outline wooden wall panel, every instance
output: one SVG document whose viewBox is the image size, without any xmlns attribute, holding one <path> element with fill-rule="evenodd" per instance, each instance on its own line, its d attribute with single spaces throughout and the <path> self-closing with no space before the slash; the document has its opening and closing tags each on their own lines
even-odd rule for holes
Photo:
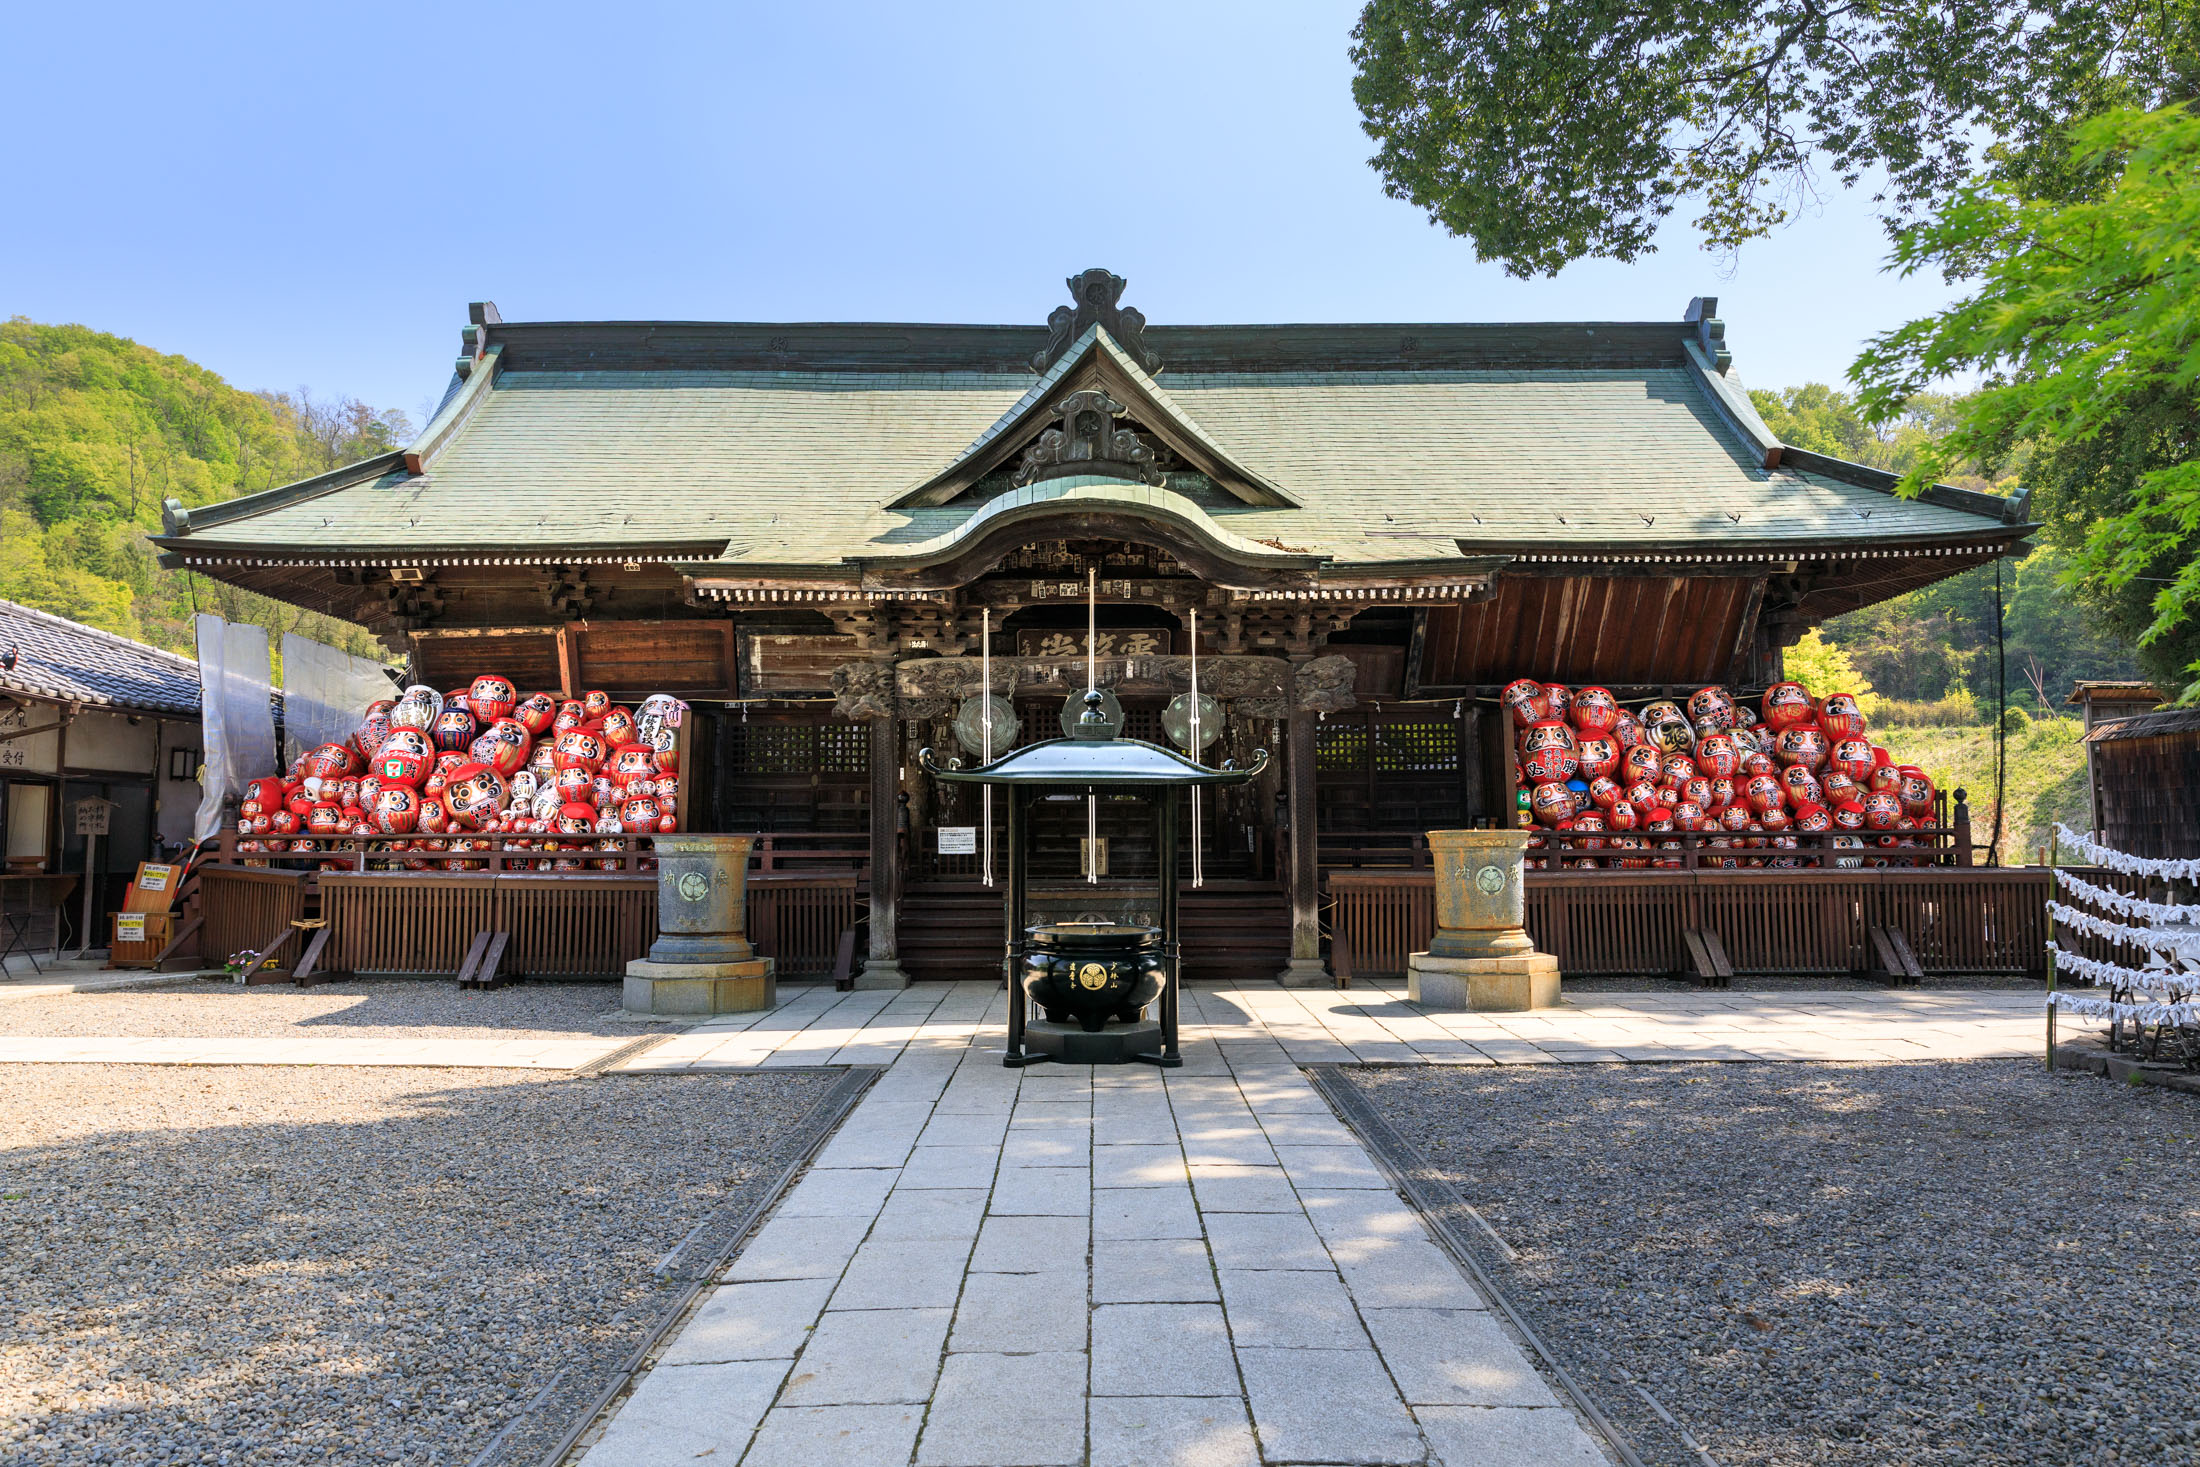
<svg viewBox="0 0 2200 1467">
<path fill-rule="evenodd" d="M 1500 577 L 1492 600 L 1463 606 L 1432 608 L 1428 613 L 1420 678 L 1421 689 L 1498 684 L 1526 675 L 1572 683 L 1653 684 L 1723 681 L 1740 635 L 1754 581 L 1737 577 Z"/>
<path fill-rule="evenodd" d="M 617 695 L 660 692 L 733 697 L 736 684 L 732 622 L 643 622 L 582 624 L 568 631 L 576 647 L 579 677 L 584 687 L 603 688 Z"/>
<path fill-rule="evenodd" d="M 414 641 L 415 655 L 420 672 L 428 685 L 440 691 L 464 686 L 477 676 L 493 673 L 510 678 L 522 694 L 539 690 L 559 693 L 562 687 L 555 630 L 546 629 L 485 635 L 417 635 Z"/>
</svg>

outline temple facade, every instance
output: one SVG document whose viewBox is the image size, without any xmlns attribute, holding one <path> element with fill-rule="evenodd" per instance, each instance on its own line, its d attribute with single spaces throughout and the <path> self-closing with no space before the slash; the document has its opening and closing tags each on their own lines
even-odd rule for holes
<svg viewBox="0 0 2200 1467">
<path fill-rule="evenodd" d="M 1043 325 L 520 323 L 475 304 L 449 391 L 418 441 L 402 451 L 265 493 L 166 516 L 165 562 L 367 625 L 437 688 L 494 670 L 528 689 L 677 694 L 694 706 L 685 793 L 690 828 L 835 835 L 867 851 L 866 984 L 995 971 L 1001 907 L 967 835 L 982 819 L 974 792 L 923 777 L 919 748 L 971 758 L 969 709 L 984 690 L 1009 702 L 1018 743 L 1059 735 L 1062 706 L 1093 676 L 1120 701 L 1128 734 L 1162 743 L 1163 706 L 1190 688 L 1195 634 L 1200 688 L 1220 709 L 1209 762 L 1272 753 L 1259 780 L 1212 794 L 1201 825 L 1204 885 L 1184 900 L 1186 975 L 1319 980 L 1323 871 L 1418 831 L 1513 820 L 1513 763 L 1493 694 L 1514 676 L 1604 684 L 1631 701 L 1721 682 L 1745 694 L 1779 677 L 1781 649 L 1815 623 L 2008 554 L 2030 533 L 2019 502 L 1945 486 L 1902 500 L 1889 475 L 1780 444 L 1749 405 L 1709 298 L 1667 322 L 1150 326 L 1108 271 L 1090 270 Z M 1094 885 L 1153 866 L 1147 821 L 1072 804 L 1035 828 L 1034 877 Z"/>
</svg>

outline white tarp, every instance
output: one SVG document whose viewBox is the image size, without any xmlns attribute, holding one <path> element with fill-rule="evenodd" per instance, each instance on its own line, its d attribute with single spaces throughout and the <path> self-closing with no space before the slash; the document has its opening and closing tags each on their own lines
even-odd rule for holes
<svg viewBox="0 0 2200 1467">
<path fill-rule="evenodd" d="M 221 828 L 224 798 L 241 793 L 247 782 L 276 772 L 269 643 L 265 628 L 228 623 L 217 615 L 201 614 L 195 619 L 202 698 L 202 738 L 204 757 L 202 799 L 194 825 L 196 838 L 205 839 Z"/>
<path fill-rule="evenodd" d="M 286 634 L 281 643 L 284 683 L 284 743 L 286 760 L 294 760 L 299 753 L 326 743 L 344 741 L 357 731 L 369 702 L 395 696 L 396 690 L 379 662 L 357 657 L 301 635 Z"/>
</svg>

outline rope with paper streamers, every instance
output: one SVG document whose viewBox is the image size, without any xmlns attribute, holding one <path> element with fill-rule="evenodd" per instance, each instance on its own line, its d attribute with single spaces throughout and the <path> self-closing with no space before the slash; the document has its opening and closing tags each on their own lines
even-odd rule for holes
<svg viewBox="0 0 2200 1467">
<path fill-rule="evenodd" d="M 2200 924 L 2200 905 L 2174 905 L 2150 901 L 2114 891 L 2085 880 L 2061 868 L 2056 868 L 2054 874 L 2058 885 L 2069 895 L 2096 907 L 2122 916 L 2138 918 L 2152 922 L 2178 922 Z"/>
<path fill-rule="evenodd" d="M 2088 835 L 2080 835 L 2065 824 L 2056 821 L 2058 839 L 2082 856 L 2087 863 L 2124 873 L 2155 875 L 2169 880 L 2184 879 L 2200 879 L 2200 858 L 2155 859 L 2138 857 L 2098 843 Z"/>
<path fill-rule="evenodd" d="M 2058 990 L 2046 995 L 2048 1009 L 2078 1016 L 2115 1021 L 2119 1020 L 2145 1025 L 2172 1025 L 2181 1028 L 2200 1023 L 2200 1003 L 2126 1002 L 2089 996 Z"/>
<path fill-rule="evenodd" d="M 2047 947 L 2060 972 L 2066 971 L 2094 985 L 2120 991 L 2155 990 L 2188 996 L 2200 996 L 2200 972 L 2163 968 L 2135 969 L 2069 952 L 2051 943 Z"/>
<path fill-rule="evenodd" d="M 2162 953 L 2189 954 L 2200 958 L 2200 930 L 2166 932 L 2112 922 L 2084 910 L 2051 900 L 2046 904 L 2048 912 L 2057 920 L 2077 931 L 2093 936 Z"/>
</svg>

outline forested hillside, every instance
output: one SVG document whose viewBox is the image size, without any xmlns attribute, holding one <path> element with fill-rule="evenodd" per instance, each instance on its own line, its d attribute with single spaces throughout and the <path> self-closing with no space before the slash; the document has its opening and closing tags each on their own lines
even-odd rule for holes
<svg viewBox="0 0 2200 1467">
<path fill-rule="evenodd" d="M 1921 703 L 1968 699 L 1991 714 L 1997 676 L 1994 628 L 1995 568 L 1984 567 L 1826 623 L 1824 639 L 1843 650 L 1882 697 Z M 2113 634 L 2057 582 L 2068 560 L 2062 547 L 2046 543 L 2025 559 L 2001 565 L 2008 702 L 2038 715 L 2043 691 L 2049 704 L 2060 705 L 2074 679 L 2137 677 L 2131 643 Z M 1750 394 L 1769 427 L 1786 443 L 1897 473 L 1908 471 L 1923 444 L 1944 432 L 1953 398 L 1936 395 L 1914 397 L 1902 419 L 1877 433 L 1863 421 L 1850 395 L 1819 383 L 1781 392 L 1757 391 Z M 2020 461 L 1953 477 L 1962 486 L 2002 493 L 2016 492 L 2023 467 Z"/>
<path fill-rule="evenodd" d="M 159 531 L 161 501 L 170 496 L 195 506 L 273 487 L 393 448 L 411 435 L 403 413 L 376 411 L 354 400 L 316 401 L 304 393 L 242 392 L 185 357 L 161 354 L 125 338 L 70 325 L 45 325 L 18 318 L 0 325 L 0 597 L 192 655 L 194 610 L 268 626 L 274 639 L 294 630 L 364 655 L 381 650 L 363 630 L 190 574 L 162 570 L 146 537 Z"/>
</svg>

